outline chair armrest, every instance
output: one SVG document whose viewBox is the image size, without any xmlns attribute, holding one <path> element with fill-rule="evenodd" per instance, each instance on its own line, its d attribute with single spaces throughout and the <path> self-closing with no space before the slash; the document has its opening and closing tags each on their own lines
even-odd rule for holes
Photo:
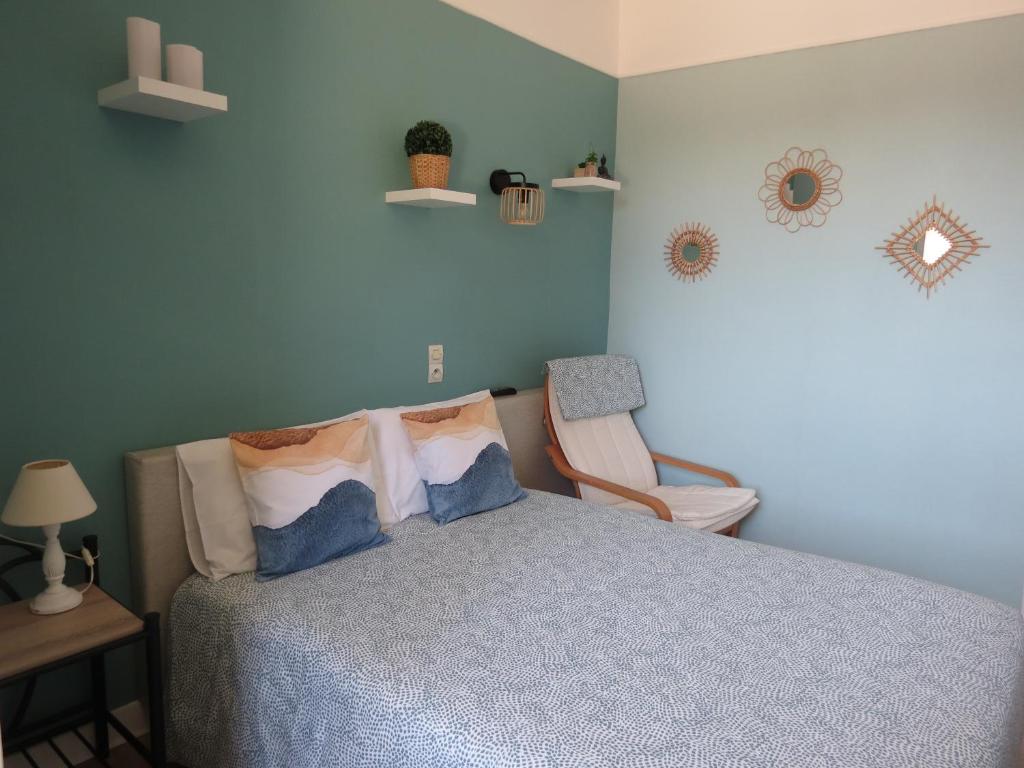
<svg viewBox="0 0 1024 768">
<path fill-rule="evenodd" d="M 556 470 L 564 476 L 576 482 L 585 484 L 649 507 L 656 514 L 659 519 L 669 522 L 673 521 L 672 513 L 664 501 L 653 496 L 622 485 L 578 471 L 571 466 L 561 449 L 554 445 L 548 445 L 545 449 L 551 459 Z"/>
<path fill-rule="evenodd" d="M 728 487 L 740 487 L 738 480 L 731 474 L 725 471 L 655 452 L 651 452 L 651 457 L 654 462 L 668 464 L 693 472 L 718 479 L 725 483 Z"/>
</svg>

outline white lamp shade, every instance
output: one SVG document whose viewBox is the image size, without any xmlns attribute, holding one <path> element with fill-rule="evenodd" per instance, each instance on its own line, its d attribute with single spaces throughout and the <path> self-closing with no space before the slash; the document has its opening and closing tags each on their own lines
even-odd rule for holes
<svg viewBox="0 0 1024 768">
<path fill-rule="evenodd" d="M 68 460 L 47 460 L 29 463 L 23 466 L 0 517 L 0 521 L 10 526 L 40 526 L 65 523 L 85 517 L 94 512 L 98 507 L 72 465 Z"/>
</svg>

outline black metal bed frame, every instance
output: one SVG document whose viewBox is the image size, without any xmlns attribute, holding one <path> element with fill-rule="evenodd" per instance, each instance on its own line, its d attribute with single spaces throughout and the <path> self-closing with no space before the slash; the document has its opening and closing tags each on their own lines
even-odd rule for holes
<svg viewBox="0 0 1024 768">
<path fill-rule="evenodd" d="M 23 688 L 10 721 L 2 723 L 4 755 L 21 754 L 33 768 L 39 768 L 27 748 L 46 742 L 66 767 L 74 765 L 54 741 L 57 736 L 67 732 L 73 733 L 101 765 L 109 767 L 108 757 L 110 752 L 108 726 L 118 732 L 150 765 L 160 768 L 166 767 L 166 747 L 164 725 L 164 700 L 159 613 L 154 612 L 144 615 L 142 631 L 9 677 L 0 682 L 0 690 L 20 684 Z M 150 732 L 150 746 L 146 747 L 107 707 L 106 671 L 105 654 L 109 651 L 139 642 L 145 642 Z M 23 723 L 35 691 L 38 676 L 83 661 L 90 662 L 91 698 L 88 702 L 66 708 L 28 725 Z M 22 549 L 25 553 L 0 565 L 0 592 L 13 603 L 23 599 L 5 576 L 20 565 L 42 561 L 42 550 L 0 537 L 0 545 Z M 88 534 L 81 541 L 93 558 L 98 558 L 98 536 Z M 95 744 L 90 743 L 80 731 L 80 726 L 93 723 Z M 92 567 L 93 585 L 100 584 L 99 560 L 95 559 Z"/>
</svg>

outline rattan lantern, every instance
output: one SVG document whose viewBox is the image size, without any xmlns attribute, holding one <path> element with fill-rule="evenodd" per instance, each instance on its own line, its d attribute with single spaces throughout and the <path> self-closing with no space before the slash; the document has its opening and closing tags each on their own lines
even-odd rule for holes
<svg viewBox="0 0 1024 768">
<path fill-rule="evenodd" d="M 493 192 L 501 197 L 499 213 L 502 221 L 512 225 L 535 226 L 543 221 L 545 205 L 544 193 L 538 184 L 528 182 L 523 172 L 510 172 L 500 169 L 492 172 L 490 179 L 490 185 Z M 512 182 L 511 176 L 522 176 L 522 182 Z"/>
</svg>

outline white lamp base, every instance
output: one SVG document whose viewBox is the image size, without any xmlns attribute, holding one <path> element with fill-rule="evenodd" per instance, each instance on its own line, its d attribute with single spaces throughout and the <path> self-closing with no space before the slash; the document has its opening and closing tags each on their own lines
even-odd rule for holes
<svg viewBox="0 0 1024 768">
<path fill-rule="evenodd" d="M 47 539 L 43 557 L 43 571 L 48 587 L 33 599 L 28 606 L 34 614 L 55 614 L 70 610 L 81 604 L 83 597 L 80 591 L 63 584 L 66 559 L 58 538 L 60 527 L 59 523 L 41 527 Z"/>
<path fill-rule="evenodd" d="M 29 606 L 32 613 L 45 615 L 61 613 L 77 607 L 82 603 L 83 597 L 80 590 L 61 584 L 55 589 L 47 588 L 30 601 Z"/>
</svg>

